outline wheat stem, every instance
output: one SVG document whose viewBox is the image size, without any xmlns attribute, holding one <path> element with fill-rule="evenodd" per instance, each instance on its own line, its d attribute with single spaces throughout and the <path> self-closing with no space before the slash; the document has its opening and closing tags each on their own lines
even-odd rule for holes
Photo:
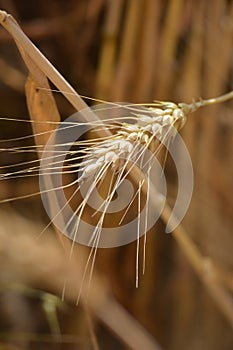
<svg viewBox="0 0 233 350">
<path fill-rule="evenodd" d="M 200 106 L 205 106 L 213 104 L 221 103 L 227 101 L 231 99 L 233 99 L 233 91 L 229 92 L 225 94 L 215 98 L 212 98 L 200 101 Z"/>
<path fill-rule="evenodd" d="M 186 113 L 191 111 L 192 112 L 196 110 L 201 107 L 225 102 L 231 99 L 233 99 L 233 90 L 221 96 L 220 96 L 208 99 L 200 99 L 199 101 L 195 101 L 190 104 L 183 103 L 179 103 L 178 106 L 186 112 Z"/>
</svg>

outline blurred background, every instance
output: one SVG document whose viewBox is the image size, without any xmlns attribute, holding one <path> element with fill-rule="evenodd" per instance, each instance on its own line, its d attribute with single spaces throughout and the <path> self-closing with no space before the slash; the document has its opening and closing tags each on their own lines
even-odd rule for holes
<svg viewBox="0 0 233 350">
<path fill-rule="evenodd" d="M 138 103 L 156 100 L 180 102 L 190 102 L 194 99 L 215 97 L 233 89 L 233 0 L 227 0 L 73 0 L 27 1 L 0 0 L 0 8 L 12 14 L 29 37 L 81 95 L 112 101 L 122 101 Z M 190 266 L 186 258 L 171 235 L 164 234 L 164 224 L 159 221 L 148 233 L 146 274 L 140 278 L 140 287 L 135 289 L 135 245 L 131 244 L 120 248 L 101 250 L 97 258 L 97 269 L 119 302 L 156 338 L 162 349 L 177 350 L 230 350 L 233 346 L 232 328 Z M 182 224 L 203 255 L 211 258 L 218 265 L 232 292 L 233 206 L 232 186 L 233 182 L 232 152 L 233 148 L 233 100 L 221 105 L 206 107 L 191 114 L 181 133 L 186 143 L 192 159 L 195 179 L 193 197 L 190 207 Z M 5 259 L 5 249 L 10 243 L 7 238 L 10 234 L 20 236 L 20 231 L 32 233 L 31 223 L 41 225 L 46 219 L 39 195 L 31 198 L 2 205 L 0 227 L 7 232 L 0 241 L 0 349 L 92 349 L 86 329 L 86 323 L 82 308 L 64 304 L 51 295 L 45 293 L 38 279 L 36 286 L 22 284 L 12 287 L 16 267 L 11 265 L 9 256 Z M 0 27 L 0 117 L 29 119 L 25 100 L 24 87 L 27 71 L 11 37 L 4 29 Z M 0 183 L 1 198 L 9 198 L 38 191 L 38 178 L 19 178 L 8 182 Z M 124 345 L 104 326 L 95 321 L 95 330 L 100 349 L 125 349 Z M 1 122 L 0 139 L 14 138 L 32 133 L 29 125 L 16 125 L 7 121 Z M 169 187 L 168 202 L 172 205 L 176 197 L 177 186 L 176 169 L 168 156 L 166 164 L 166 174 Z M 57 93 L 56 100 L 63 119 L 75 110 Z M 0 152 L 1 166 L 12 163 L 9 155 Z M 29 154 L 18 154 L 17 162 L 30 160 Z M 59 330 L 64 340 L 61 344 L 53 335 Z"/>
</svg>

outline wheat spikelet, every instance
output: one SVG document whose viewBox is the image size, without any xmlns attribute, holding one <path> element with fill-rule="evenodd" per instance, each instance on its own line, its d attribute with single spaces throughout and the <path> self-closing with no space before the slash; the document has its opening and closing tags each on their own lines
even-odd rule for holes
<svg viewBox="0 0 233 350">
<path fill-rule="evenodd" d="M 118 108 L 124 111 L 123 116 L 111 119 L 112 108 L 107 105 L 100 105 L 95 111 L 103 113 L 104 110 L 108 116 L 100 123 L 92 123 L 92 127 L 95 131 L 104 126 L 111 130 L 112 135 L 108 137 L 74 142 L 80 148 L 73 153 L 75 163 L 73 172 L 78 172 L 78 178 L 71 185 L 77 184 L 77 187 L 70 198 L 70 200 L 81 191 L 83 198 L 66 222 L 65 233 L 73 242 L 80 241 L 80 233 L 84 230 L 81 224 L 82 219 L 89 206 L 94 203 L 94 212 L 88 220 L 93 229 L 87 244 L 93 247 L 90 255 L 93 254 L 92 270 L 97 247 L 101 246 L 101 237 L 105 220 L 109 213 L 116 212 L 117 206 L 115 204 L 115 212 L 111 208 L 114 204 L 114 197 L 135 166 L 139 168 L 145 176 L 137 179 L 136 188 L 128 203 L 124 203 L 123 210 L 115 224 L 120 227 L 131 208 L 137 207 L 137 219 L 136 236 L 138 244 L 136 256 L 136 286 L 138 286 L 138 273 L 139 239 L 142 235 L 146 235 L 148 228 L 148 221 L 150 202 L 150 191 L 147 184 L 146 198 L 142 199 L 142 189 L 146 182 L 150 183 L 154 159 L 163 145 L 169 143 L 186 121 L 186 116 L 182 108 L 173 103 L 158 102 L 148 107 L 142 107 L 135 105 L 117 105 Z M 107 176 L 110 176 L 104 200 L 98 201 L 95 189 L 99 190 Z M 64 170 L 64 164 L 57 161 L 52 165 L 47 163 L 43 171 L 56 170 L 60 175 Z M 157 204 L 159 208 L 164 204 L 164 196 L 157 191 Z M 142 218 L 141 211 L 145 206 L 146 218 Z M 61 212 L 63 212 L 67 203 L 61 206 Z M 145 269 L 145 255 L 143 261 L 143 272 Z M 121 191 L 121 202 L 124 195 Z M 46 160 L 50 159 L 46 152 Z M 93 217 L 98 219 L 92 223 Z M 154 152 L 147 153 L 151 148 Z M 57 189 L 54 185 L 54 190 L 60 189 L 61 185 Z M 125 244 L 119 239 L 119 244 Z M 86 191 L 81 189 L 86 186 Z"/>
</svg>

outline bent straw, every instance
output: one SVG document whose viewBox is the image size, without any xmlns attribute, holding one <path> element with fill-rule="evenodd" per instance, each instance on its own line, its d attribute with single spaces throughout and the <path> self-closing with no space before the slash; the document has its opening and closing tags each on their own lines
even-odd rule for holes
<svg viewBox="0 0 233 350">
<path fill-rule="evenodd" d="M 66 98 L 76 110 L 80 111 L 88 108 L 88 116 L 92 122 L 98 120 L 97 116 L 96 116 L 84 101 L 77 93 L 74 88 L 70 85 L 58 71 L 50 62 L 39 50 L 29 39 L 21 29 L 18 24 L 13 17 L 4 11 L 0 10 L 0 22 L 5 29 L 11 34 L 15 41 L 18 47 L 18 44 L 37 65 L 41 70 L 61 92 L 65 91 L 69 94 L 65 94 Z"/>
<path fill-rule="evenodd" d="M 79 111 L 88 107 L 86 104 L 73 88 L 61 75 L 26 36 L 12 17 L 4 11 L 0 11 L 0 22 L 3 26 L 13 37 L 17 44 L 23 49 L 54 84 L 74 107 Z M 199 251 L 193 242 L 191 241 L 181 225 L 173 230 L 173 235 L 188 260 L 195 271 L 204 284 L 221 311 L 233 327 L 233 303 L 227 292 L 225 290 L 217 281 L 217 273 L 212 265 L 212 271 L 211 276 L 216 275 L 216 278 L 210 278 L 206 270 L 206 259 Z M 233 97 L 233 91 L 225 95 L 215 98 L 207 100 L 201 100 L 198 102 L 190 104 L 189 105 L 184 103 L 178 105 L 189 111 L 193 111 L 200 107 L 229 100 Z M 98 120 L 97 116 L 89 109 L 82 113 L 83 118 L 89 121 Z M 167 223 L 172 211 L 170 207 L 166 205 L 161 216 L 162 220 Z M 154 206 L 156 211 L 158 203 L 156 199 L 157 192 L 152 183 L 150 187 L 154 201 Z M 101 136 L 111 135 L 110 131 L 103 127 L 99 132 L 100 137 Z M 132 180 L 136 181 L 138 178 L 138 174 L 133 170 L 131 173 Z M 146 179 L 142 187 L 142 191 L 147 190 Z M 141 178 L 144 179 L 144 174 L 140 173 Z"/>
</svg>

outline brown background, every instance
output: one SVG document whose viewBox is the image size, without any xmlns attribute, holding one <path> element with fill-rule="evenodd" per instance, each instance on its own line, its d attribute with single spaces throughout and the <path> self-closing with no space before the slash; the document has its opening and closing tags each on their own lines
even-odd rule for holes
<svg viewBox="0 0 233 350">
<path fill-rule="evenodd" d="M 200 97 L 208 98 L 220 95 L 233 89 L 233 52 L 232 48 L 233 30 L 233 2 L 225 0 L 200 1 L 122 0 L 12 1 L 0 0 L 0 7 L 14 15 L 26 33 L 80 94 L 112 101 L 149 102 L 156 100 L 189 102 Z M 163 222 L 158 222 L 148 235 L 146 275 L 140 279 L 140 288 L 135 290 L 135 245 L 131 245 L 99 253 L 97 264 L 100 272 L 107 280 L 118 299 L 154 336 L 164 349 L 178 350 L 182 349 L 205 350 L 231 349 L 233 342 L 230 325 L 212 300 L 209 294 L 197 277 L 171 235 L 165 235 Z M 233 244 L 232 148 L 233 103 L 229 102 L 218 106 L 206 107 L 190 116 L 182 132 L 192 159 L 195 176 L 195 185 L 191 205 L 183 222 L 184 228 L 203 254 L 212 258 L 225 271 L 233 268 L 232 250 Z M 3 287 L 1 291 L 0 338 L 4 349 L 26 348 L 37 349 L 58 348 L 53 342 L 52 334 L 43 344 L 40 337 L 34 342 L 29 338 L 13 341 L 10 332 L 50 333 L 49 327 L 41 308 L 41 300 L 37 290 L 35 297 Z M 27 73 L 11 37 L 0 27 L 0 116 L 16 118 L 28 118 L 24 92 L 24 84 Z M 84 327 L 82 311 L 71 306 L 60 306 L 59 321 L 63 333 L 75 334 L 84 341 L 79 344 L 63 344 L 58 349 L 91 349 Z M 38 181 L 28 178 L 0 184 L 1 198 L 7 198 L 38 190 Z M 13 208 L 26 217 L 39 223 L 45 217 L 39 197 L 7 205 L 5 209 Z M 96 331 L 101 349 L 119 349 L 124 348 L 104 326 L 96 324 Z M 1 138 L 5 139 L 25 135 L 31 132 L 30 127 L 21 127 L 5 122 L 0 127 Z M 169 185 L 169 202 L 173 204 L 176 194 L 176 176 L 174 167 L 168 160 L 166 168 Z M 57 93 L 56 97 L 61 115 L 65 118 L 74 110 Z M 12 162 L 7 156 L 0 153 L 2 165 Z M 16 161 L 30 160 L 30 155 L 21 154 Z M 34 325 L 30 328 L 32 315 L 36 315 Z M 11 220 L 11 210 L 4 220 Z"/>
</svg>

